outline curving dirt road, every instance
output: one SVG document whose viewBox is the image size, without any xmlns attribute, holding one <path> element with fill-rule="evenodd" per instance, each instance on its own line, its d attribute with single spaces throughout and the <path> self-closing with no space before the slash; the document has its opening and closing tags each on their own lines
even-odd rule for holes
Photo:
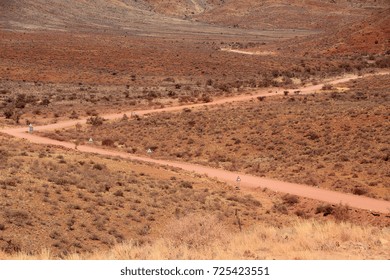
<svg viewBox="0 0 390 280">
<path fill-rule="evenodd" d="M 208 175 L 210 177 L 214 177 L 231 185 L 235 184 L 238 176 L 241 178 L 240 187 L 257 188 L 267 188 L 274 191 L 284 192 L 333 204 L 343 203 L 351 207 L 386 213 L 390 213 L 390 202 L 361 196 L 321 189 L 305 185 L 291 183 L 260 177 L 232 172 L 189 163 L 154 159 L 150 157 L 145 157 L 135 156 L 127 153 L 102 149 L 89 145 L 80 145 L 77 149 L 82 152 L 93 153 L 110 156 L 117 156 L 123 158 L 143 161 L 180 168 L 184 170 Z M 144 110 L 135 112 L 136 114 L 141 115 L 152 113 L 177 111 L 189 107 L 193 108 L 248 100 L 260 96 L 268 96 L 281 94 L 283 89 L 273 89 L 271 93 L 268 89 L 254 92 L 252 95 L 240 96 L 221 99 L 205 104 L 200 104 L 188 105 L 159 109 Z M 8 128 L 0 131 L 1 132 L 18 138 L 22 138 L 34 143 L 41 144 L 61 146 L 71 149 L 75 149 L 75 143 L 63 142 L 27 133 L 27 128 Z M 79 120 L 65 121 L 33 128 L 40 131 L 58 129 L 75 125 L 77 123 L 85 123 L 86 119 Z M 312 86 L 299 88 L 300 94 L 307 94 L 322 88 L 323 84 Z M 336 84 L 360 77 L 352 75 L 351 76 L 326 82 L 329 84 Z M 116 119 L 122 117 L 124 113 L 130 114 L 131 112 L 122 113 L 103 116 L 107 119 Z M 388 74 L 386 71 L 378 74 Z"/>
</svg>

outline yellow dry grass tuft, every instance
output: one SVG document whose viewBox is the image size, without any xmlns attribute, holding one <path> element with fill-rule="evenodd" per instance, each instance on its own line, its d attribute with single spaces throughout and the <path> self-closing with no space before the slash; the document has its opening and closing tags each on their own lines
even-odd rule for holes
<svg viewBox="0 0 390 280">
<path fill-rule="evenodd" d="M 150 243 L 140 244 L 136 242 L 128 242 L 116 245 L 108 251 L 97 251 L 93 253 L 68 255 L 66 259 L 77 260 L 89 259 L 98 260 L 127 259 L 144 259 L 163 260 L 182 259 L 186 260 L 197 259 L 388 259 L 390 255 L 390 228 L 379 229 L 372 227 L 363 227 L 347 223 L 336 223 L 332 221 L 322 222 L 311 220 L 302 220 L 298 219 L 290 226 L 277 227 L 259 223 L 251 228 L 238 233 L 226 230 L 225 226 L 214 216 L 191 215 L 177 221 L 173 224 L 168 224 L 165 237 L 160 238 Z M 11 257 L 11 259 L 51 259 L 50 251 L 44 250 L 40 254 L 32 256 L 19 253 Z"/>
</svg>

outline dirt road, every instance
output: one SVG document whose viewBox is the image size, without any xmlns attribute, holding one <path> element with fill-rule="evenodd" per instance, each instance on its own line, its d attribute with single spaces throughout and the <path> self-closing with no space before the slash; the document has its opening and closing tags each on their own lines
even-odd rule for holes
<svg viewBox="0 0 390 280">
<path fill-rule="evenodd" d="M 266 56 L 275 55 L 275 52 L 269 51 L 249 51 L 236 49 L 226 48 L 221 48 L 220 50 L 222 51 L 236 53 L 247 55 L 255 55 Z"/>
<path fill-rule="evenodd" d="M 194 164 L 188 163 L 154 159 L 150 157 L 141 157 L 128 154 L 123 152 L 101 149 L 91 145 L 78 146 L 78 150 L 82 152 L 93 153 L 110 156 L 117 156 L 123 158 L 143 161 L 180 168 L 184 170 L 209 175 L 234 186 L 239 175 L 241 180 L 240 185 L 244 188 L 267 188 L 274 191 L 288 193 L 333 204 L 343 203 L 351 207 L 386 213 L 390 213 L 390 202 L 344 193 L 321 189 L 305 185 L 291 183 L 260 177 L 232 172 Z M 151 113 L 178 111 L 190 107 L 192 108 L 206 106 L 210 106 L 219 104 L 249 100 L 261 96 L 269 96 L 283 93 L 283 89 L 259 90 L 250 95 L 226 98 L 218 100 L 205 104 L 198 104 L 172 107 L 168 108 L 137 111 L 138 116 Z M 1 130 L 0 132 L 19 138 L 27 139 L 28 141 L 39 144 L 63 146 L 70 149 L 75 149 L 75 143 L 63 142 L 39 136 L 32 133 L 27 133 L 27 128 L 10 128 Z M 87 119 L 79 120 L 66 121 L 33 128 L 38 131 L 58 129 L 72 126 L 78 123 L 85 123 Z M 307 94 L 322 88 L 323 84 L 312 86 L 299 88 L 300 94 Z M 351 75 L 351 76 L 326 82 L 329 84 L 336 84 L 360 77 Z M 103 116 L 107 119 L 116 119 L 122 117 L 124 113 L 130 114 L 132 112 L 122 112 L 122 113 Z"/>
</svg>

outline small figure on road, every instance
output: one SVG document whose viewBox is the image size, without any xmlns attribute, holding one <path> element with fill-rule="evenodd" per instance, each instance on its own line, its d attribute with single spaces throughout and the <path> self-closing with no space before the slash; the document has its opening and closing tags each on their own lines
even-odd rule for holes
<svg viewBox="0 0 390 280">
<path fill-rule="evenodd" d="M 76 151 L 80 143 L 79 140 L 76 140 L 75 143 L 75 149 Z"/>
<path fill-rule="evenodd" d="M 240 186 L 241 178 L 238 176 L 236 180 L 236 185 L 235 189 L 238 190 L 240 190 Z"/>
<path fill-rule="evenodd" d="M 29 133 L 33 133 L 33 125 L 30 123 L 28 127 L 28 131 Z"/>
</svg>

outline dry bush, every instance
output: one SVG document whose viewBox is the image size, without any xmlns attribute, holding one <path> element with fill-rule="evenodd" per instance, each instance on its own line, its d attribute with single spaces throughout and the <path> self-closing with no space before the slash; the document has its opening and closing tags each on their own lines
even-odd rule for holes
<svg viewBox="0 0 390 280">
<path fill-rule="evenodd" d="M 332 215 L 335 219 L 336 221 L 340 222 L 344 222 L 348 220 L 349 220 L 350 216 L 349 212 L 349 208 L 347 205 L 339 204 L 334 206 L 329 204 L 324 204 L 326 205 L 321 205 L 316 208 L 316 214 L 323 213 L 324 216 Z"/>
<path fill-rule="evenodd" d="M 356 195 L 364 195 L 368 193 L 368 190 L 364 188 L 361 188 L 357 187 L 353 189 L 352 193 Z"/>
<path fill-rule="evenodd" d="M 103 146 L 114 147 L 115 145 L 113 140 L 107 138 L 103 140 L 102 139 L 102 144 Z"/>
<path fill-rule="evenodd" d="M 99 116 L 91 116 L 91 117 L 87 119 L 87 124 L 91 124 L 93 126 L 98 126 L 102 125 L 105 120 L 103 120 L 105 119 Z"/>
<path fill-rule="evenodd" d="M 310 216 L 306 211 L 302 210 L 296 210 L 294 213 L 296 216 L 306 219 L 310 217 Z"/>
<path fill-rule="evenodd" d="M 274 203 L 273 208 L 272 206 L 272 211 L 276 213 L 279 213 L 287 215 L 288 214 L 288 210 L 286 206 L 282 203 Z"/>
<path fill-rule="evenodd" d="M 10 108 L 8 108 L 4 110 L 3 113 L 3 114 L 6 119 L 10 119 L 14 114 L 14 110 Z"/>
<path fill-rule="evenodd" d="M 337 221 L 341 222 L 345 222 L 345 221 L 349 220 L 349 208 L 347 205 L 339 204 L 334 207 L 332 214 L 336 220 Z"/>
<path fill-rule="evenodd" d="M 77 113 L 75 113 L 77 112 L 73 110 L 69 117 L 71 119 L 78 119 L 79 117 Z"/>
<path fill-rule="evenodd" d="M 282 197 L 284 202 L 285 203 L 289 205 L 293 205 L 298 203 L 299 201 L 299 197 L 295 195 L 287 194 Z"/>
<path fill-rule="evenodd" d="M 8 210 L 8 208 L 4 213 L 4 217 L 6 218 L 9 223 L 14 223 L 19 226 L 26 224 L 29 220 L 30 219 L 30 215 L 27 211 L 21 210 L 12 209 Z"/>
<path fill-rule="evenodd" d="M 326 216 L 333 213 L 333 206 L 329 204 L 327 204 L 323 205 L 325 204 L 318 206 L 316 209 L 315 214 L 323 213 L 324 216 Z"/>
<path fill-rule="evenodd" d="M 187 189 L 191 189 L 193 188 L 193 184 L 191 182 L 187 181 L 184 181 L 180 182 L 180 187 L 183 188 Z"/>
<path fill-rule="evenodd" d="M 251 195 L 245 195 L 244 197 L 236 195 L 231 195 L 226 198 L 226 199 L 230 201 L 234 201 L 240 203 L 244 205 L 250 205 L 256 207 L 260 207 L 262 206 L 261 202 L 256 199 Z"/>
<path fill-rule="evenodd" d="M 227 229 L 225 225 L 214 215 L 209 215 L 192 214 L 173 221 L 167 226 L 164 235 L 174 247 L 186 245 L 189 248 L 197 249 L 204 248 L 222 240 L 226 237 L 225 233 Z"/>
</svg>

